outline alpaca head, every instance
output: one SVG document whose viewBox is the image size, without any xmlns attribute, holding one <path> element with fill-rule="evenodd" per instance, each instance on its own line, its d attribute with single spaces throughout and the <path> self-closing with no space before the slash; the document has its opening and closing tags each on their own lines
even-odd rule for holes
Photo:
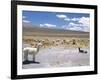
<svg viewBox="0 0 100 80">
<path fill-rule="evenodd" d="M 37 47 L 37 53 L 42 46 L 42 42 L 41 44 L 40 42 L 36 44 L 35 47 L 36 49 Z"/>
</svg>

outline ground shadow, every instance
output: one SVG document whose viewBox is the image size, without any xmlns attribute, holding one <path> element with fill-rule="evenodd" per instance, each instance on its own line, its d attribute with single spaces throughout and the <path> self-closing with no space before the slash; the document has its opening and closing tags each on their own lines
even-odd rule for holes
<svg viewBox="0 0 100 80">
<path fill-rule="evenodd" d="M 31 61 L 25 60 L 27 61 L 23 61 L 23 64 L 31 64 L 32 63 L 39 64 L 41 62 Z"/>
</svg>

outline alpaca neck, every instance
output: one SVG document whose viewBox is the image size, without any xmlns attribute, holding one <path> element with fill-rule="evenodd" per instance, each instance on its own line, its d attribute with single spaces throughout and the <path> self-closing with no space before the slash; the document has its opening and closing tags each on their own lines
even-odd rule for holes
<svg viewBox="0 0 100 80">
<path fill-rule="evenodd" d="M 80 48 L 78 48 L 79 50 L 80 52 Z"/>
</svg>

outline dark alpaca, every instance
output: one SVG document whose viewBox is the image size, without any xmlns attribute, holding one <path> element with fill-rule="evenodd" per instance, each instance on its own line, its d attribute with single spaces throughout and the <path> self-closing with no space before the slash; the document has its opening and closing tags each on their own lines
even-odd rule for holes
<svg viewBox="0 0 100 80">
<path fill-rule="evenodd" d="M 78 49 L 80 53 L 87 53 L 87 51 L 81 50 L 79 47 Z"/>
</svg>

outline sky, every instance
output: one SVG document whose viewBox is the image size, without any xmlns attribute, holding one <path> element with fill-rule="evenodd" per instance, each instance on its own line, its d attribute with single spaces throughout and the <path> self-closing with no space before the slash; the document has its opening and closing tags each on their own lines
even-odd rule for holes
<svg viewBox="0 0 100 80">
<path fill-rule="evenodd" d="M 22 14 L 22 19 L 23 23 L 31 24 L 39 27 L 48 28 L 52 28 L 56 29 L 54 28 L 61 29 L 69 30 L 82 31 L 89 32 L 90 26 L 90 15 L 87 13 L 88 14 L 84 13 L 71 13 L 65 12 L 67 13 L 59 12 L 47 12 L 33 11 L 23 11 Z"/>
</svg>

